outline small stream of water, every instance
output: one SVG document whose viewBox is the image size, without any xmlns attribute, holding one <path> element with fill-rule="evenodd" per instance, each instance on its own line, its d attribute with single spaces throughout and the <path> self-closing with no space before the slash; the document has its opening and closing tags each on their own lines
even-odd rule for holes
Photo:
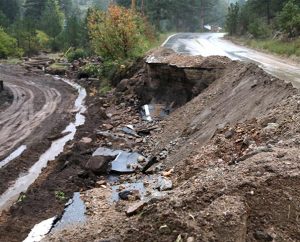
<svg viewBox="0 0 300 242">
<path fill-rule="evenodd" d="M 55 159 L 64 149 L 66 143 L 74 138 L 76 131 L 78 126 L 85 124 L 85 116 L 82 114 L 86 111 L 86 107 L 84 106 L 84 102 L 87 94 L 85 89 L 79 85 L 66 79 L 61 78 L 56 76 L 55 79 L 59 79 L 70 85 L 74 88 L 77 89 L 79 94 L 75 102 L 75 110 L 77 110 L 75 121 L 70 123 L 62 133 L 67 135 L 57 140 L 53 141 L 50 148 L 46 152 L 41 155 L 39 159 L 29 170 L 26 174 L 19 177 L 12 186 L 9 187 L 0 197 L 0 215 L 3 210 L 8 208 L 16 201 L 18 197 L 21 192 L 25 192 L 31 184 L 33 184 L 40 174 L 42 169 L 46 167 L 48 162 Z"/>
</svg>

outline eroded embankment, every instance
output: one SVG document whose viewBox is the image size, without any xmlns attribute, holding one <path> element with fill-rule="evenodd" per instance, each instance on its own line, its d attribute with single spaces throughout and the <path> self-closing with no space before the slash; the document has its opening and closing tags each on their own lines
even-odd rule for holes
<svg viewBox="0 0 300 242">
<path fill-rule="evenodd" d="M 58 241 L 62 238 L 71 241 L 96 240 L 121 241 L 284 241 L 296 241 L 300 239 L 298 218 L 299 212 L 300 195 L 297 188 L 300 184 L 299 160 L 300 132 L 299 122 L 300 102 L 299 92 L 290 85 L 269 75 L 253 64 L 245 64 L 218 57 L 184 57 L 165 50 L 154 53 L 144 67 L 130 79 L 123 80 L 117 88 L 116 96 L 121 98 L 116 102 L 128 107 L 129 112 L 117 108 L 105 122 L 110 124 L 109 130 L 115 131 L 124 123 L 120 118 L 122 111 L 127 123 L 130 122 L 129 114 L 133 111 L 130 107 L 135 101 L 135 95 L 139 96 L 142 104 L 152 101 L 166 106 L 170 109 L 178 107 L 168 118 L 156 124 L 157 128 L 153 129 L 140 145 L 130 146 L 135 150 L 139 149 L 143 154 L 156 155 L 160 162 L 152 171 L 173 180 L 174 188 L 165 196 L 154 199 L 140 207 L 137 216 L 126 217 L 125 212 L 129 206 L 136 203 L 131 201 L 120 201 L 113 205 L 108 203 L 111 193 L 111 186 L 102 180 L 98 187 L 83 193 L 89 213 L 88 223 L 80 227 L 62 231 L 51 236 L 45 240 Z M 146 176 L 137 171 L 136 175 L 122 176 L 121 182 L 135 182 Z M 193 70 L 193 81 L 190 82 L 186 69 Z M 112 141 L 114 148 L 124 143 Z M 206 74 L 213 78 L 206 81 Z M 136 116 L 130 121 L 136 124 Z M 110 142 L 109 138 L 105 138 L 106 145 Z M 195 88 L 204 84 L 203 88 Z M 191 92 L 194 88 L 199 91 Z M 148 91 L 153 94 L 147 96 Z M 112 110 L 112 106 L 105 111 Z"/>
</svg>

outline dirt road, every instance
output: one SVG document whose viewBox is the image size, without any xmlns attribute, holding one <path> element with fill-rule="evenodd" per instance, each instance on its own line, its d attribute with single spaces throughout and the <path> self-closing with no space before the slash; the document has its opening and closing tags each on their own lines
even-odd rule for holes
<svg viewBox="0 0 300 242">
<path fill-rule="evenodd" d="M 172 36 L 164 43 L 164 47 L 170 48 L 174 50 L 178 53 L 190 55 L 197 55 L 208 56 L 215 55 L 226 56 L 233 60 L 240 60 L 248 62 L 252 62 L 260 66 L 267 72 L 281 79 L 292 82 L 295 87 L 300 88 L 300 66 L 287 60 L 257 51 L 252 49 L 237 45 L 227 40 L 223 39 L 225 33 L 205 33 L 201 34 L 197 33 L 180 33 Z"/>
<path fill-rule="evenodd" d="M 76 94 L 72 87 L 62 81 L 56 80 L 49 76 L 41 75 L 28 72 L 21 67 L 8 65 L 0 65 L 0 79 L 4 81 L 4 86 L 12 92 L 14 98 L 10 106 L 3 110 L 0 114 L 0 162 L 12 152 L 22 145 L 26 145 L 27 149 L 19 159 L 14 160 L 0 169 L 0 179 L 1 183 L 0 192 L 3 192 L 11 181 L 18 177 L 19 173 L 25 171 L 33 164 L 37 161 L 37 158 L 50 144 L 49 138 L 56 135 L 64 129 L 72 117 L 70 111 L 73 107 L 74 101 Z"/>
</svg>

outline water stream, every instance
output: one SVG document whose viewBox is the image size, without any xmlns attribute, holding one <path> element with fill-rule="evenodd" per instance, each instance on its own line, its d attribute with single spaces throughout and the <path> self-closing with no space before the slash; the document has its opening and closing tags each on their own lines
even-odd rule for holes
<svg viewBox="0 0 300 242">
<path fill-rule="evenodd" d="M 46 167 L 48 162 L 55 159 L 64 149 L 66 143 L 74 138 L 76 131 L 78 126 L 85 124 L 85 116 L 82 114 L 86 111 L 86 107 L 84 106 L 84 102 L 87 94 L 85 89 L 79 85 L 66 79 L 62 79 L 56 76 L 55 79 L 59 79 L 72 86 L 73 88 L 77 89 L 79 94 L 75 102 L 75 109 L 77 112 L 75 117 L 75 121 L 70 123 L 62 133 L 67 135 L 57 140 L 53 141 L 50 148 L 46 152 L 41 155 L 39 159 L 29 170 L 26 174 L 19 177 L 12 186 L 9 187 L 0 197 L 0 213 L 5 209 L 9 208 L 17 199 L 21 192 L 25 192 L 28 188 L 38 177 L 41 173 L 42 169 Z"/>
<path fill-rule="evenodd" d="M 7 164 L 11 161 L 15 159 L 21 155 L 27 148 L 27 146 L 25 145 L 23 145 L 21 146 L 14 151 L 8 156 L 4 159 L 5 160 L 0 161 L 0 168 L 4 167 Z"/>
</svg>

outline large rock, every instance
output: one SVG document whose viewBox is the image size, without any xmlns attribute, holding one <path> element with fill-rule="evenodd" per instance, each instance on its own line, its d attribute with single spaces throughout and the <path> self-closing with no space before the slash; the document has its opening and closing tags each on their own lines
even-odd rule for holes
<svg viewBox="0 0 300 242">
<path fill-rule="evenodd" d="M 92 172 L 97 175 L 107 174 L 109 171 L 111 166 L 111 162 L 117 157 L 115 156 L 92 156 L 86 164 L 85 167 L 85 169 Z"/>
</svg>

